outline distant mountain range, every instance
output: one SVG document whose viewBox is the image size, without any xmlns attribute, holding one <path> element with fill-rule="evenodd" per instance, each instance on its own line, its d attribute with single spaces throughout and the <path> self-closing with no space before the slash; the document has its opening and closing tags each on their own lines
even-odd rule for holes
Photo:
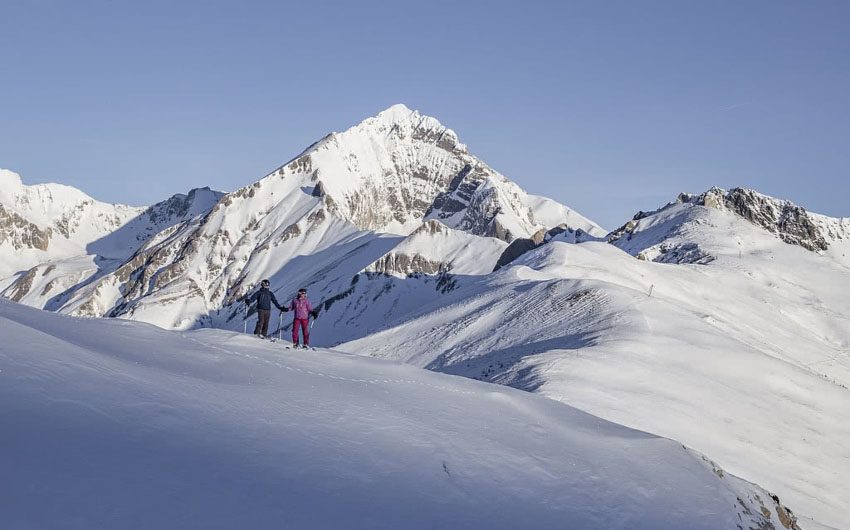
<svg viewBox="0 0 850 530">
<path fill-rule="evenodd" d="M 530 194 L 471 154 L 455 133 L 435 120 L 398 104 L 341 133 L 332 133 L 253 184 L 224 195 L 204 187 L 145 208 L 103 204 L 72 188 L 53 184 L 26 187 L 15 173 L 0 170 L 0 295 L 21 303 L 70 315 L 132 319 L 180 330 L 208 327 L 242 330 L 244 318 L 241 299 L 267 277 L 281 300 L 305 286 L 320 312 L 313 334 L 318 344 L 538 392 L 610 420 L 680 441 L 710 456 L 729 471 L 779 493 L 785 503 L 822 524 L 845 526 L 850 494 L 850 424 L 845 420 L 850 400 L 850 220 L 814 214 L 794 204 L 742 188 L 681 195 L 663 207 L 638 214 L 610 233 L 565 205 Z"/>
</svg>

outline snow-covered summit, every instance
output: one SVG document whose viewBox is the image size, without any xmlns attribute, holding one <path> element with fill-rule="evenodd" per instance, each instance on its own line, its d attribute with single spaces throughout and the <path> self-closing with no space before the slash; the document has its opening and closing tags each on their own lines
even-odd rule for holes
<svg viewBox="0 0 850 530">
<path fill-rule="evenodd" d="M 84 216 L 101 218 L 101 222 L 89 228 L 96 230 L 108 231 L 114 222 L 120 222 L 138 213 L 142 208 L 101 202 L 94 199 L 77 188 L 61 184 L 52 183 L 25 185 L 19 174 L 0 168 L 0 203 L 5 209 L 10 210 L 38 225 L 44 227 L 61 224 L 56 219 L 62 218 L 73 225 L 79 224 Z M 76 227 L 68 226 L 65 232 L 74 232 Z"/>
<path fill-rule="evenodd" d="M 377 131 L 386 131 L 396 129 L 403 129 L 423 131 L 431 131 L 436 136 L 445 135 L 447 140 L 452 139 L 459 150 L 466 151 L 466 146 L 457 142 L 457 134 L 452 130 L 447 128 L 436 118 L 422 114 L 417 110 L 411 109 L 400 103 L 391 106 L 373 117 L 367 118 L 357 125 L 353 129 Z"/>
<path fill-rule="evenodd" d="M 20 175 L 8 169 L 0 168 L 0 197 L 1 197 L 10 190 L 16 190 L 22 186 L 22 181 Z"/>
<path fill-rule="evenodd" d="M 426 216 L 440 218 L 444 224 L 480 235 L 490 235 L 509 241 L 516 237 L 526 237 L 538 229 L 552 227 L 548 223 L 565 223 L 590 231 L 601 231 L 598 226 L 566 207 L 539 197 L 529 196 L 506 178 L 469 153 L 466 145 L 461 143 L 456 133 L 435 119 L 399 104 L 391 107 L 343 132 L 330 134 L 273 174 L 298 176 L 306 174 L 334 211 L 361 229 L 382 231 L 406 235 L 418 227 Z"/>
</svg>

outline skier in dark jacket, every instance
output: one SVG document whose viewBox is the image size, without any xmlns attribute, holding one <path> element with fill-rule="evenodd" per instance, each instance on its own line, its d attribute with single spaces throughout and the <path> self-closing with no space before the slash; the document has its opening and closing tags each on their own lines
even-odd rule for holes
<svg viewBox="0 0 850 530">
<path fill-rule="evenodd" d="M 301 328 L 303 335 L 303 344 L 305 348 L 309 346 L 310 335 L 309 334 L 309 318 L 312 317 L 315 319 L 317 315 L 306 295 L 307 293 L 306 289 L 302 288 L 298 291 L 297 297 L 291 301 L 288 310 L 294 311 L 294 317 L 292 331 L 293 346 L 298 348 L 299 328 Z"/>
<path fill-rule="evenodd" d="M 250 305 L 256 300 L 258 318 L 254 334 L 262 337 L 267 337 L 271 310 L 271 305 L 274 304 L 280 311 L 285 312 L 289 310 L 281 306 L 269 288 L 270 284 L 269 280 L 265 279 L 261 283 L 261 288 L 246 300 L 246 304 Z"/>
</svg>

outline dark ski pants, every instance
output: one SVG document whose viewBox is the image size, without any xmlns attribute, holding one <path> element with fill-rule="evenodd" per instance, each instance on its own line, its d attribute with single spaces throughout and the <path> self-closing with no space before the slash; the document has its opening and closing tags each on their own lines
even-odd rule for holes
<svg viewBox="0 0 850 530">
<path fill-rule="evenodd" d="M 258 317 L 256 326 L 254 332 L 255 335 L 267 336 L 270 316 L 271 311 L 269 310 L 258 309 L 257 312 Z"/>
<path fill-rule="evenodd" d="M 292 337 L 293 343 L 297 344 L 299 337 L 299 327 L 301 327 L 303 334 L 303 345 L 309 345 L 309 319 L 303 319 L 295 318 L 293 322 L 292 333 Z"/>
</svg>

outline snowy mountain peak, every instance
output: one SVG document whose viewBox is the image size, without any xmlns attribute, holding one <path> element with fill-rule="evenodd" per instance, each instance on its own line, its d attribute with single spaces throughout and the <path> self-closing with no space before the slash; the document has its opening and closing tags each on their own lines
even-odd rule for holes
<svg viewBox="0 0 850 530">
<path fill-rule="evenodd" d="M 563 223 L 592 232 L 602 233 L 598 226 L 554 201 L 528 195 L 508 179 L 471 154 L 455 133 L 435 119 L 401 105 L 395 105 L 341 133 L 334 133 L 315 143 L 298 157 L 268 177 L 273 179 L 278 176 L 300 180 L 313 196 L 322 197 L 328 208 L 360 229 L 407 235 L 420 226 L 424 219 L 434 218 L 451 227 L 479 235 L 497 237 L 506 241 L 530 235 L 536 231 Z"/>
<path fill-rule="evenodd" d="M 161 222 L 177 219 L 183 220 L 197 216 L 210 210 L 221 198 L 225 194 L 212 190 L 208 187 L 191 189 L 187 194 L 176 194 L 166 200 L 149 207 L 145 212 L 152 224 L 157 225 Z"/>
<path fill-rule="evenodd" d="M 786 243 L 797 245 L 812 251 L 825 251 L 829 245 L 814 220 L 805 209 L 787 200 L 783 200 L 764 195 L 754 190 L 737 187 L 727 191 L 717 187 L 713 187 L 701 195 L 694 197 L 680 195 L 680 200 L 687 199 L 691 203 L 711 208 L 730 211 L 758 226 L 774 234 Z"/>
<path fill-rule="evenodd" d="M 839 219 L 809 212 L 790 201 L 774 198 L 751 189 L 741 188 L 725 189 L 714 187 L 698 195 L 681 193 L 676 200 L 652 212 L 640 211 L 628 222 L 607 236 L 609 242 L 641 259 L 671 263 L 709 263 L 721 255 L 741 256 L 748 241 L 753 248 L 766 249 L 778 242 L 799 247 L 808 251 L 829 257 L 844 266 L 850 266 L 848 255 L 850 248 L 850 218 Z"/>
<path fill-rule="evenodd" d="M 420 113 L 417 111 L 412 109 L 401 103 L 397 103 L 380 112 L 373 118 L 368 118 L 364 121 L 376 120 L 377 121 L 383 121 L 387 123 L 397 123 L 403 121 L 415 121 L 420 117 Z"/>
<path fill-rule="evenodd" d="M 392 105 L 383 111 L 378 114 L 379 117 L 392 114 L 407 115 L 414 113 L 418 114 L 418 111 L 411 109 L 402 103 L 397 103 Z"/>
<path fill-rule="evenodd" d="M 6 192 L 19 189 L 22 185 L 22 181 L 20 175 L 12 171 L 6 169 L 0 168 L 0 193 Z"/>
<path fill-rule="evenodd" d="M 403 104 L 396 104 L 380 112 L 375 116 L 364 120 L 353 128 L 362 130 L 368 128 L 383 125 L 392 128 L 404 127 L 445 131 L 449 130 L 439 122 L 436 118 L 422 114 L 417 110 L 411 109 Z M 453 136 L 454 132 L 450 131 Z"/>
<path fill-rule="evenodd" d="M 0 251 L 7 253 L 0 263 L 0 279 L 30 268 L 39 263 L 86 253 L 86 246 L 116 231 L 143 212 L 144 208 L 104 203 L 96 200 L 76 188 L 54 183 L 25 185 L 18 174 L 7 170 L 0 170 Z"/>
<path fill-rule="evenodd" d="M 467 147 L 460 142 L 456 133 L 442 124 L 438 119 L 425 115 L 402 104 L 396 104 L 380 112 L 376 116 L 365 119 L 358 124 L 341 133 L 335 133 L 331 136 L 366 136 L 378 140 L 384 137 L 400 142 L 411 141 L 421 141 L 426 144 L 434 144 L 441 149 L 463 153 L 467 153 Z"/>
</svg>

